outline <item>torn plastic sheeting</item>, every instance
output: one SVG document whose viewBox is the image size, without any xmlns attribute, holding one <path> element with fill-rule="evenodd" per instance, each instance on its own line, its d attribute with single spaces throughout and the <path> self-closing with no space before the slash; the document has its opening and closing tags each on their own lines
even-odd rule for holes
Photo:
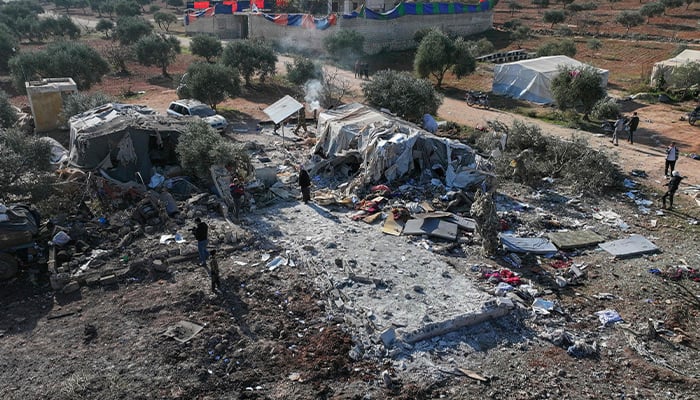
<svg viewBox="0 0 700 400">
<path fill-rule="evenodd" d="M 536 298 L 531 306 L 536 313 L 545 315 L 550 313 L 554 308 L 554 302 L 542 299 L 543 298 Z"/>
<path fill-rule="evenodd" d="M 285 266 L 289 264 L 289 259 L 279 256 L 277 256 L 265 265 L 267 267 L 269 271 L 273 271 L 279 267 L 281 266 Z"/>
<path fill-rule="evenodd" d="M 484 165 L 483 160 L 468 146 L 457 141 L 435 136 L 408 122 L 381 113 L 361 104 L 354 103 L 321 113 L 319 117 L 319 138 L 313 152 L 329 159 L 347 150 L 358 150 L 362 155 L 365 184 L 384 180 L 390 182 L 414 170 L 416 163 L 421 169 L 438 163 L 447 174 L 446 182 L 450 186 L 460 187 L 483 179 L 476 167 Z"/>
<path fill-rule="evenodd" d="M 623 320 L 617 311 L 610 309 L 599 311 L 594 313 L 599 319 L 604 326 L 612 324 L 619 322 L 623 322 Z"/>
</svg>

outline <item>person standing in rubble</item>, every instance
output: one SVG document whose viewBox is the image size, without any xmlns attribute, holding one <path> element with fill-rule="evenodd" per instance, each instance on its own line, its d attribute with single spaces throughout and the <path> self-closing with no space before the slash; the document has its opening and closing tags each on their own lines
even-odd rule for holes
<svg viewBox="0 0 700 400">
<path fill-rule="evenodd" d="M 304 131 L 304 133 L 308 133 L 308 131 L 306 121 L 306 109 L 305 111 L 306 106 L 305 103 L 302 103 L 302 107 L 298 110 L 297 121 L 297 125 L 295 129 L 294 134 L 298 134 L 299 130 L 303 127 Z"/>
<path fill-rule="evenodd" d="M 492 256 L 496 254 L 499 242 L 498 235 L 498 230 L 499 222 L 493 198 L 490 194 L 485 192 L 481 189 L 478 189 L 475 194 L 475 198 L 470 210 L 471 216 L 476 222 L 476 230 L 482 239 L 482 252 L 484 256 Z"/>
<path fill-rule="evenodd" d="M 516 156 L 511 162 L 511 166 L 514 168 L 513 173 L 513 180 L 518 183 L 526 184 L 528 180 L 527 171 L 527 167 L 526 163 L 528 162 L 529 158 L 532 153 L 532 149 L 525 149 Z"/>
<path fill-rule="evenodd" d="M 208 242 L 208 225 L 199 218 L 195 218 L 196 227 L 191 229 L 197 241 L 197 245 L 200 264 L 198 264 L 202 266 L 206 266 L 206 261 L 209 255 L 207 248 Z"/>
<path fill-rule="evenodd" d="M 210 253 L 210 262 L 209 269 L 210 267 L 211 289 L 213 293 L 217 293 L 217 289 L 221 291 L 220 285 L 221 287 L 220 279 L 218 262 L 216 259 L 216 250 L 212 249 Z"/>
<path fill-rule="evenodd" d="M 683 178 L 678 171 L 672 171 L 672 176 L 670 180 L 667 185 L 669 189 L 665 193 L 662 197 L 663 208 L 666 209 L 666 200 L 669 199 L 669 205 L 668 210 L 673 209 L 673 202 L 675 193 L 678 189 L 680 183 Z"/>
<path fill-rule="evenodd" d="M 245 194 L 245 189 L 239 178 L 234 178 L 233 182 L 230 184 L 229 188 L 234 204 L 234 217 L 236 221 L 239 221 L 240 211 L 243 205 L 243 201 Z"/>
<path fill-rule="evenodd" d="M 306 205 L 311 200 L 310 196 L 310 192 L 311 180 L 309 175 L 303 165 L 300 165 L 299 178 L 299 183 L 302 194 L 302 200 Z"/>
</svg>

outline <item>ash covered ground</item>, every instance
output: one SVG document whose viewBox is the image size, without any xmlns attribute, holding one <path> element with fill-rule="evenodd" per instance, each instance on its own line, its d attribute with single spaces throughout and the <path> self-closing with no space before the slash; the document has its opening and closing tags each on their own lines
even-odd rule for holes
<svg viewBox="0 0 700 400">
<path fill-rule="evenodd" d="M 233 224 L 223 216 L 215 195 L 201 195 L 179 200 L 180 218 L 137 226 L 126 210 L 112 214 L 106 224 L 70 211 L 58 223 L 89 245 L 72 255 L 75 287 L 55 291 L 47 276 L 26 271 L 0 287 L 0 389 L 4 398 L 101 399 L 181 398 L 186 399 L 362 399 L 481 398 L 504 399 L 694 399 L 698 388 L 698 288 L 697 207 L 683 194 L 675 211 L 660 210 L 658 195 L 643 178 L 635 177 L 634 198 L 622 191 L 602 196 L 582 196 L 556 181 L 536 189 L 502 181 L 495 196 L 501 230 L 525 237 L 546 237 L 548 232 L 591 229 L 608 241 L 642 234 L 660 250 L 619 259 L 595 246 L 559 252 L 554 256 L 517 254 L 501 249 L 495 257 L 482 257 L 479 234 L 460 230 L 455 241 L 426 236 L 395 236 L 382 233 L 382 223 L 392 206 L 426 203 L 436 210 L 444 209 L 444 189 L 413 180 L 392 185 L 375 223 L 352 220 L 357 210 L 340 204 L 299 203 L 294 166 L 308 158 L 308 144 L 284 143 L 268 129 L 236 136 L 248 143 L 254 158 L 265 155 L 279 174 L 278 194 L 254 193 L 255 206 L 245 211 L 241 223 Z M 221 293 L 211 293 L 207 269 L 197 265 L 196 243 L 188 230 L 198 215 L 210 225 L 210 248 L 217 248 L 222 280 Z M 315 180 L 316 197 L 327 199 L 327 180 Z M 180 233 L 185 242 L 161 240 L 164 235 Z M 595 313 L 606 310 L 622 321 L 606 320 Z"/>
</svg>

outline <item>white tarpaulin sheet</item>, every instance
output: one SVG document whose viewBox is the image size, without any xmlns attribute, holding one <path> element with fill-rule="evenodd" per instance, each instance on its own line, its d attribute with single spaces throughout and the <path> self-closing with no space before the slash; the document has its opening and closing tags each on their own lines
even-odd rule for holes
<svg viewBox="0 0 700 400">
<path fill-rule="evenodd" d="M 304 106 L 289 95 L 285 95 L 284 97 L 263 110 L 265 114 L 269 116 L 272 121 L 276 124 L 281 122 L 291 116 Z"/>
<path fill-rule="evenodd" d="M 548 56 L 508 63 L 495 66 L 492 90 L 494 94 L 508 96 L 537 103 L 546 104 L 554 102 L 550 89 L 552 79 L 559 73 L 558 69 L 560 65 L 572 67 L 582 67 L 588 65 L 566 56 Z M 601 87 L 607 87 L 608 77 L 608 70 L 598 69 L 601 78 Z"/>
<path fill-rule="evenodd" d="M 482 182 L 490 165 L 468 146 L 458 141 L 436 136 L 408 122 L 358 103 L 354 103 L 320 113 L 318 120 L 318 141 L 312 153 L 326 159 L 332 159 L 351 152 L 359 152 L 361 160 L 361 177 L 365 183 L 376 183 L 391 182 L 418 169 L 421 173 L 429 174 L 437 169 L 443 171 L 445 186 L 462 188 Z"/>
<path fill-rule="evenodd" d="M 499 235 L 501 242 L 508 251 L 519 253 L 545 254 L 552 253 L 556 253 L 558 250 L 547 238 L 524 238 L 507 235 Z"/>
<path fill-rule="evenodd" d="M 691 62 L 700 63 L 700 50 L 692 50 L 686 49 L 673 58 L 661 61 L 654 64 L 651 76 L 651 85 L 655 86 L 658 79 L 663 74 L 665 80 L 668 82 L 675 67 Z"/>
<path fill-rule="evenodd" d="M 643 236 L 634 234 L 627 238 L 599 244 L 599 247 L 616 257 L 624 257 L 658 251 L 658 247 Z"/>
</svg>

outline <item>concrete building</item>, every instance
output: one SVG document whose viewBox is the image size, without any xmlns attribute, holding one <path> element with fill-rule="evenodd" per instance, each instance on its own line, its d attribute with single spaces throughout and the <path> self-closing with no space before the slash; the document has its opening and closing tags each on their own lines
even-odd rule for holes
<svg viewBox="0 0 700 400">
<path fill-rule="evenodd" d="M 383 50 L 394 51 L 415 48 L 414 36 L 417 31 L 428 28 L 438 28 L 447 33 L 464 36 L 474 35 L 492 28 L 494 0 L 480 2 L 478 5 L 464 5 L 457 3 L 400 3 L 395 6 L 384 0 L 370 0 L 357 12 L 353 12 L 358 3 L 342 1 L 342 16 L 331 13 L 327 18 L 315 18 L 311 15 L 297 14 L 273 14 L 240 12 L 225 14 L 210 12 L 203 16 L 186 19 L 186 33 L 191 34 L 207 33 L 225 39 L 263 38 L 275 42 L 280 46 L 303 50 L 323 50 L 323 39 L 341 29 L 355 30 L 365 36 L 364 51 L 369 54 L 375 54 Z M 332 9 L 340 7 L 341 2 L 330 2 Z M 293 19 L 297 25 L 292 27 Z"/>
</svg>

